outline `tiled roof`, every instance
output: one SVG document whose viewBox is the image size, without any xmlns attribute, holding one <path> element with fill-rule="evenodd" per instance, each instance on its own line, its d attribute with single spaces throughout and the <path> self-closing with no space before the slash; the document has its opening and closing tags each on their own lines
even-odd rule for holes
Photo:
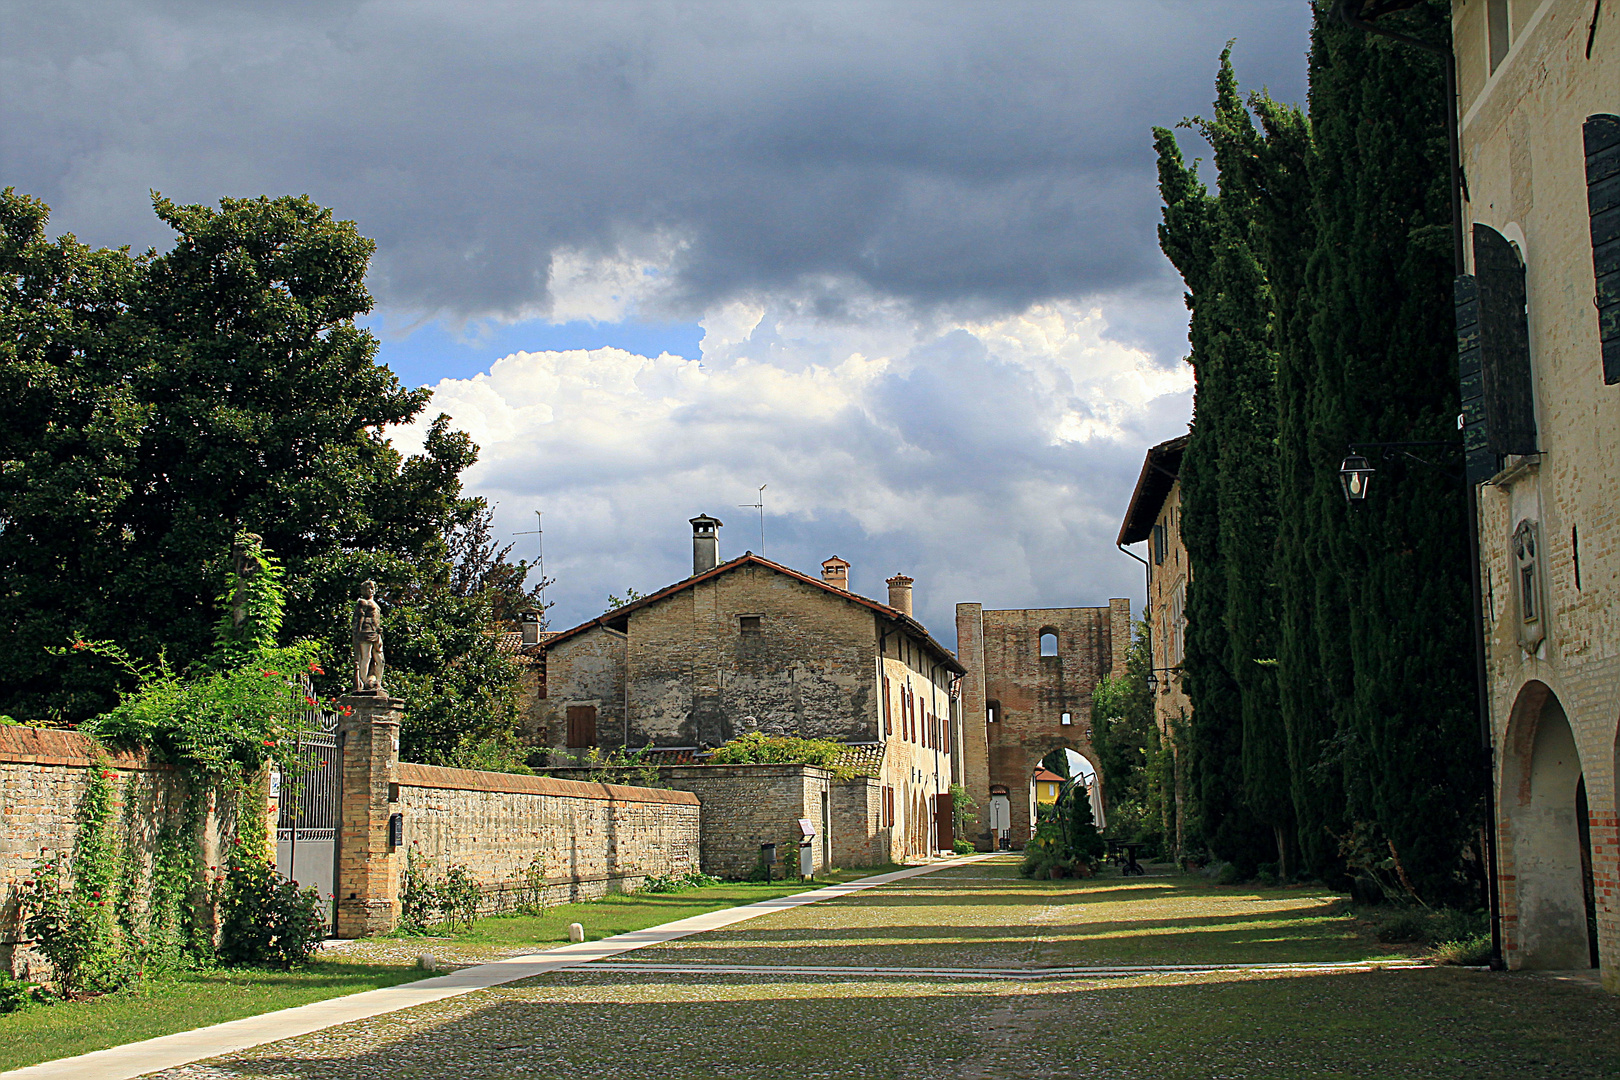
<svg viewBox="0 0 1620 1080">
<path fill-rule="evenodd" d="M 875 778 L 880 776 L 884 750 L 883 744 L 851 745 L 836 763 L 837 767 L 850 769 L 857 775 Z"/>
<path fill-rule="evenodd" d="M 666 587 L 633 603 L 620 607 L 570 629 L 543 639 L 539 645 L 526 647 L 530 653 L 598 626 L 608 627 L 622 633 L 632 612 L 744 565 L 758 565 L 792 578 L 833 595 L 842 600 L 862 606 L 907 628 L 951 671 L 957 674 L 965 674 L 966 670 L 953 653 L 933 639 L 924 626 L 912 617 L 890 606 L 831 585 L 817 578 L 763 558 L 750 552 L 707 571 Z"/>
</svg>

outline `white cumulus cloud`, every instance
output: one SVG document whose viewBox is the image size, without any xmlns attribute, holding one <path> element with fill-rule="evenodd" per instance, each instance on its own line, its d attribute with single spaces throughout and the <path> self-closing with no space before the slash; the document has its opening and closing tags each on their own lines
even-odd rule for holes
<svg viewBox="0 0 1620 1080">
<path fill-rule="evenodd" d="M 723 518 L 722 556 L 751 549 L 809 572 L 834 552 L 853 561 L 852 588 L 882 598 L 884 578 L 900 570 L 917 578 L 918 613 L 944 641 L 954 641 L 953 604 L 970 599 L 994 606 L 1069 606 L 1140 593 L 1135 565 L 1113 551 L 1113 540 L 1146 445 L 1180 432 L 1190 409 L 1190 370 L 1109 338 L 1105 305 L 1046 303 L 998 320 L 904 317 L 882 303 L 844 305 L 837 318 L 818 317 L 812 304 L 773 299 L 731 302 L 705 314 L 702 357 L 642 356 L 618 349 L 512 353 L 472 379 L 443 379 L 419 425 L 394 433 L 403 450 L 418 447 L 427 420 L 444 411 L 482 447 L 467 488 L 499 504 L 497 525 L 512 532 L 533 527 L 532 511 L 543 510 L 553 626 L 567 627 L 601 612 L 607 593 L 659 588 L 690 573 L 689 518 L 703 511 Z M 766 483 L 764 541 L 752 501 Z M 533 558 L 531 537 L 515 553 Z"/>
</svg>

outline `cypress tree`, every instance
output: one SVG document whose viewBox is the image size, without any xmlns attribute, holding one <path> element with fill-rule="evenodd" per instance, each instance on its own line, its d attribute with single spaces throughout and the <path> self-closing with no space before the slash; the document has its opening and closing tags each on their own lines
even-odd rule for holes
<svg viewBox="0 0 1620 1080">
<path fill-rule="evenodd" d="M 1416 893 L 1428 903 L 1458 900 L 1467 895 L 1459 869 L 1478 814 L 1485 772 L 1476 748 L 1464 509 L 1457 482 L 1443 469 L 1404 459 L 1380 461 L 1371 499 L 1352 512 L 1328 482 L 1347 443 L 1454 439 L 1458 404 L 1450 294 L 1450 222 L 1443 72 L 1437 57 L 1343 26 L 1319 8 L 1313 34 L 1310 109 L 1315 151 L 1312 172 L 1316 242 L 1308 270 L 1310 371 L 1304 448 L 1314 480 L 1292 559 L 1317 561 L 1316 593 L 1342 600 L 1347 621 L 1331 618 L 1332 606 L 1317 607 L 1315 642 L 1327 690 L 1340 689 L 1344 656 L 1353 668 L 1353 691 L 1337 718 L 1348 820 L 1369 824 L 1374 848 L 1358 858 L 1394 857 Z M 1443 42 L 1449 31 L 1449 4 L 1430 1 L 1389 21 L 1405 32 Z M 1437 447 L 1434 460 L 1452 467 L 1452 457 Z"/>
</svg>

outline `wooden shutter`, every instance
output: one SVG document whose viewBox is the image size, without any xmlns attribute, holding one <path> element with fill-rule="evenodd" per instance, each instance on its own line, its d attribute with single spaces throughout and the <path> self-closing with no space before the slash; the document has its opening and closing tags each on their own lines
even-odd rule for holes
<svg viewBox="0 0 1620 1080">
<path fill-rule="evenodd" d="M 1524 265 L 1516 249 L 1504 236 L 1487 225 L 1474 224 L 1474 259 L 1478 296 L 1478 326 L 1487 440 L 1491 451 L 1498 455 L 1535 453 L 1537 449 Z"/>
<path fill-rule="evenodd" d="M 893 734 L 891 691 L 890 680 L 885 675 L 882 679 L 882 704 L 883 728 L 885 736 Z"/>
<path fill-rule="evenodd" d="M 1591 235 L 1603 372 L 1606 385 L 1620 383 L 1620 115 L 1598 114 L 1588 118 L 1584 125 L 1584 146 Z"/>
<path fill-rule="evenodd" d="M 571 749 L 580 749 L 596 746 L 596 730 L 597 708 L 593 706 L 568 706 L 566 711 L 567 725 L 567 747 Z"/>
</svg>

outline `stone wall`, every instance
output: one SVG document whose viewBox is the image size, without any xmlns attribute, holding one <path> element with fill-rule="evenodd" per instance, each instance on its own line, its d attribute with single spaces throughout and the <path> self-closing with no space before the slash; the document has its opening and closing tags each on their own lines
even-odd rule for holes
<svg viewBox="0 0 1620 1080">
<path fill-rule="evenodd" d="M 128 860 L 134 863 L 136 886 L 132 894 L 138 911 L 164 827 L 180 829 L 187 789 L 183 776 L 171 767 L 150 761 L 144 753 L 113 752 L 100 757 L 94 740 L 74 732 L 0 725 L 0 970 L 18 974 L 37 973 L 42 962 L 31 951 L 19 925 L 18 891 L 43 853 L 71 856 L 81 828 L 80 814 L 92 767 L 108 767 L 115 775 L 115 823 Z M 202 845 L 204 865 L 219 865 L 222 846 L 234 832 L 233 817 L 212 792 L 204 805 L 197 842 Z"/>
<path fill-rule="evenodd" d="M 877 706 L 872 684 L 877 638 L 872 611 L 816 586 L 758 564 L 743 564 L 631 613 L 629 626 L 630 652 L 631 745 L 716 746 L 749 730 L 855 742 L 874 741 Z"/>
<path fill-rule="evenodd" d="M 819 833 L 813 851 L 817 873 L 831 866 L 869 866 L 890 860 L 890 830 L 881 828 L 881 784 L 877 779 L 861 777 L 848 781 L 837 781 L 828 770 L 814 766 L 781 764 L 663 766 L 658 769 L 661 784 L 696 796 L 700 809 L 701 867 L 705 873 L 732 879 L 744 879 L 755 871 L 762 843 L 775 843 L 787 874 L 797 874 L 800 817 L 813 821 Z M 554 768 L 548 771 L 558 776 L 585 775 L 586 769 Z"/>
<path fill-rule="evenodd" d="M 469 867 L 485 894 L 484 912 L 509 908 L 527 867 L 538 857 L 544 869 L 548 901 L 596 899 L 611 891 L 634 891 L 649 874 L 676 875 L 698 868 L 699 799 L 686 792 L 399 763 L 397 811 L 403 814 L 405 845 L 425 858 L 435 874 L 455 863 Z"/>
</svg>

